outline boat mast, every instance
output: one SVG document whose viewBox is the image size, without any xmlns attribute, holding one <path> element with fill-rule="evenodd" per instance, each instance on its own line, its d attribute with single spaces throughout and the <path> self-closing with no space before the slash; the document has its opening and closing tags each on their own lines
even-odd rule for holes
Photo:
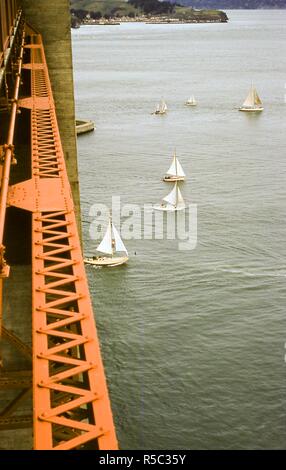
<svg viewBox="0 0 286 470">
<path fill-rule="evenodd" d="M 110 212 L 109 219 L 110 223 L 111 237 L 111 247 L 112 253 L 111 258 L 113 258 L 115 251 L 114 252 L 114 247 L 113 230 L 113 226 L 111 213 Z"/>
<path fill-rule="evenodd" d="M 175 160 L 175 164 L 176 176 L 178 176 L 177 161 L 176 153 L 176 149 L 175 148 L 174 156 Z"/>
<path fill-rule="evenodd" d="M 175 184 L 176 184 L 176 201 L 175 208 L 177 208 L 178 202 L 178 185 L 177 180 Z"/>
</svg>

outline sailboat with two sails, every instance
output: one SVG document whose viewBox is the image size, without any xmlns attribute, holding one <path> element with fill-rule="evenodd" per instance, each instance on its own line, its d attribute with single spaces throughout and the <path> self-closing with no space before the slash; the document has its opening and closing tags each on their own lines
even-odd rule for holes
<svg viewBox="0 0 286 470">
<path fill-rule="evenodd" d="M 252 84 L 249 92 L 246 99 L 243 104 L 239 109 L 239 111 L 248 112 L 262 112 L 264 109 L 262 102 L 253 84 Z"/>
<path fill-rule="evenodd" d="M 185 106 L 190 106 L 194 107 L 197 106 L 197 102 L 193 94 L 185 103 Z"/>
<path fill-rule="evenodd" d="M 181 192 L 177 181 L 176 181 L 172 190 L 162 201 L 160 205 L 159 204 L 154 206 L 154 209 L 162 211 L 174 212 L 179 211 L 186 209 L 186 205 Z"/>
<path fill-rule="evenodd" d="M 175 150 L 172 163 L 169 169 L 163 179 L 163 181 L 168 182 L 184 181 L 186 176 L 184 171 L 178 159 Z"/>
<path fill-rule="evenodd" d="M 168 110 L 166 102 L 163 100 L 161 100 L 161 101 L 157 106 L 155 110 L 152 114 L 157 115 L 162 115 L 166 114 L 167 110 Z"/>
<path fill-rule="evenodd" d="M 129 258 L 127 250 L 121 238 L 119 233 L 113 223 L 111 216 L 109 219 L 107 230 L 103 239 L 99 246 L 97 247 L 97 251 L 104 254 L 106 256 L 101 256 L 89 258 L 85 258 L 85 263 L 91 265 L 98 266 L 102 266 L 113 267 L 121 265 L 127 262 Z"/>
</svg>

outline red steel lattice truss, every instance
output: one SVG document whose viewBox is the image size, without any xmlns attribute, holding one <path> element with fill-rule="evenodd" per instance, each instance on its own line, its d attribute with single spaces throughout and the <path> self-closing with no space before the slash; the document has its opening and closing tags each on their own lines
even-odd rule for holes
<svg viewBox="0 0 286 470">
<path fill-rule="evenodd" d="M 111 450 L 117 449 L 117 443 L 104 372 L 82 256 L 70 186 L 67 175 L 45 55 L 41 36 L 27 27 L 27 35 L 29 42 L 24 46 L 30 53 L 30 63 L 22 65 L 24 69 L 30 70 L 31 80 L 31 97 L 21 99 L 17 106 L 31 110 L 32 179 L 9 188 L 8 205 L 20 208 L 32 212 L 32 285 L 33 303 L 32 307 L 33 333 L 33 366 L 34 450 L 51 450 L 90 449 Z"/>
</svg>

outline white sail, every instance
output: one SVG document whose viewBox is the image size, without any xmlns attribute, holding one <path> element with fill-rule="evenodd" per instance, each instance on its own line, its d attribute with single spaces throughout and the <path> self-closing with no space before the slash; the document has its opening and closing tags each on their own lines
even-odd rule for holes
<svg viewBox="0 0 286 470">
<path fill-rule="evenodd" d="M 117 230 L 113 224 L 112 227 L 112 228 L 114 236 L 115 244 L 115 248 L 116 252 L 125 252 L 128 256 L 128 252 Z"/>
<path fill-rule="evenodd" d="M 162 200 L 174 206 L 178 205 L 177 204 L 177 182 L 174 186 L 173 190 Z"/>
<path fill-rule="evenodd" d="M 103 253 L 112 255 L 113 254 L 112 239 L 112 235 L 111 222 L 109 219 L 109 222 L 107 230 L 105 235 L 102 241 L 98 247 L 97 250 Z"/>
</svg>

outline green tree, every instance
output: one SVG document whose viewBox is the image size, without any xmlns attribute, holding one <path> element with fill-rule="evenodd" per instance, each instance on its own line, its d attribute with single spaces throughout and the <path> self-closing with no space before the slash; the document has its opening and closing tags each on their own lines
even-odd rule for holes
<svg viewBox="0 0 286 470">
<path fill-rule="evenodd" d="M 102 13 L 99 11 L 91 11 L 90 13 L 90 17 L 95 20 L 98 20 L 102 18 Z"/>
</svg>

